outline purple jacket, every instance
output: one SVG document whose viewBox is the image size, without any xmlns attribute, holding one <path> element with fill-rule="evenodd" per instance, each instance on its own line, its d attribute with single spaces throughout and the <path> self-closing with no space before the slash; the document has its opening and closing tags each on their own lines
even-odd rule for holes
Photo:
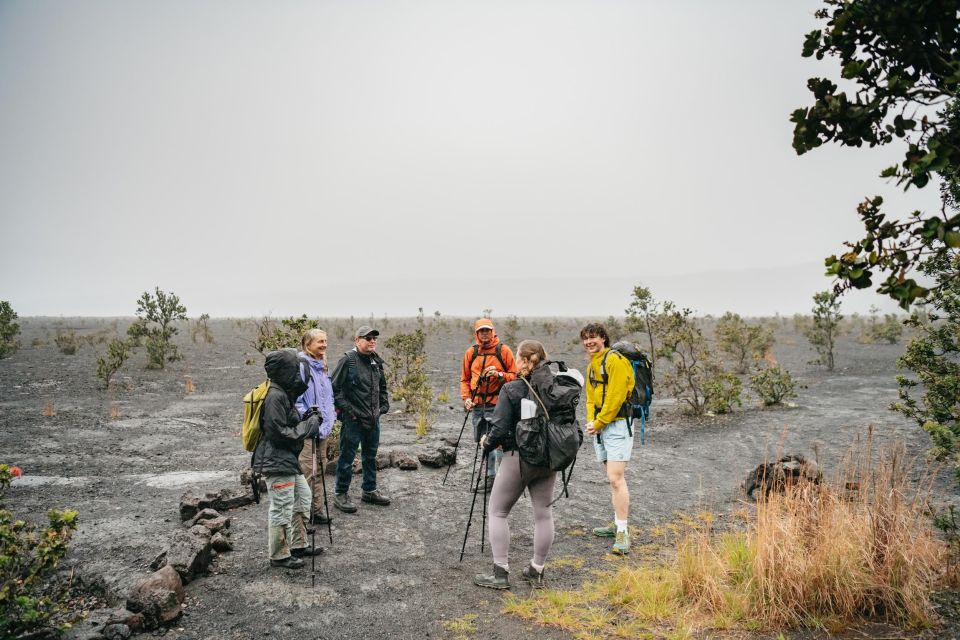
<svg viewBox="0 0 960 640">
<path fill-rule="evenodd" d="M 325 362 L 313 358 L 304 352 L 299 352 L 298 355 L 310 364 L 311 378 L 308 382 L 308 389 L 296 401 L 295 406 L 301 417 L 311 406 L 317 406 L 322 417 L 322 423 L 319 429 L 319 435 L 321 439 L 328 437 L 332 430 L 336 417 L 332 384 L 325 370 Z"/>
</svg>

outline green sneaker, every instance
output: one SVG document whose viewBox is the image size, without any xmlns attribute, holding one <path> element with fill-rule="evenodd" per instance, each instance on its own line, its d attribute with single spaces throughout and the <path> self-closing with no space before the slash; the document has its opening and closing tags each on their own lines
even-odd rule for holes
<svg viewBox="0 0 960 640">
<path fill-rule="evenodd" d="M 602 527 L 598 527 L 593 529 L 592 531 L 595 536 L 602 537 L 608 537 L 612 538 L 616 536 L 617 530 L 615 524 L 611 522 L 609 525 Z"/>
<path fill-rule="evenodd" d="M 625 555 L 629 554 L 631 546 L 629 534 L 626 530 L 621 532 L 616 532 L 616 539 L 612 548 L 612 553 L 619 555 Z"/>
<path fill-rule="evenodd" d="M 474 585 L 501 590 L 510 588 L 509 577 L 508 570 L 498 565 L 494 564 L 493 574 L 476 574 L 474 578 Z"/>
</svg>

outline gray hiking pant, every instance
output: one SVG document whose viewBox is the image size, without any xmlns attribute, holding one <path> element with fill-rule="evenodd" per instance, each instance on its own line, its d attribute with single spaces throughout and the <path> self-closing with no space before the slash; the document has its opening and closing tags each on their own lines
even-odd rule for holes
<svg viewBox="0 0 960 640">
<path fill-rule="evenodd" d="M 524 464 L 521 477 L 521 461 L 517 451 L 504 452 L 490 497 L 488 512 L 489 534 L 494 563 L 505 567 L 508 562 L 508 554 L 510 539 L 508 516 L 512 508 L 522 494 L 524 487 L 528 488 L 534 516 L 534 554 L 533 561 L 538 565 L 543 565 L 554 539 L 554 528 L 551 504 L 557 473 L 545 468 L 530 467 Z"/>
</svg>

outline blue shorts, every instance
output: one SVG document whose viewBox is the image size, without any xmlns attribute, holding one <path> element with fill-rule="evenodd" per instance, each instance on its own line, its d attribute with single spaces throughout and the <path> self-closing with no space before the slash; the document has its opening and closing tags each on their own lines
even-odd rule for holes
<svg viewBox="0 0 960 640">
<path fill-rule="evenodd" d="M 605 426 L 594 438 L 594 447 L 598 461 L 602 462 L 611 461 L 621 461 L 625 462 L 630 460 L 633 446 L 633 437 L 628 431 L 626 419 L 620 419 Z"/>
</svg>

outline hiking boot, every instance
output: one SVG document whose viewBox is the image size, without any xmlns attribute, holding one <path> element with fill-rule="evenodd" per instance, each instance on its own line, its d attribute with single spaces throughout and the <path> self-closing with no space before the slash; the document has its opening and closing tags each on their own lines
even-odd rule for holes
<svg viewBox="0 0 960 640">
<path fill-rule="evenodd" d="M 357 507 L 348 494 L 344 493 L 345 494 L 336 494 L 333 501 L 335 507 L 345 513 L 353 513 L 357 511 Z"/>
<path fill-rule="evenodd" d="M 498 565 L 494 564 L 493 574 L 476 574 L 474 578 L 474 583 L 478 586 L 502 590 L 510 588 L 509 577 L 509 572 L 504 568 Z"/>
<path fill-rule="evenodd" d="M 616 536 L 617 530 L 616 526 L 613 522 L 608 525 L 603 527 L 595 527 L 592 531 L 595 536 L 602 537 L 608 537 L 612 538 Z"/>
<path fill-rule="evenodd" d="M 543 571 L 538 571 L 530 564 L 521 572 L 521 576 L 525 581 L 529 582 L 534 589 L 542 588 L 545 586 L 544 583 Z"/>
<path fill-rule="evenodd" d="M 364 491 L 361 496 L 361 501 L 382 506 L 386 506 L 390 504 L 390 499 L 379 492 L 379 490 L 375 490 L 370 492 Z"/>
<path fill-rule="evenodd" d="M 332 522 L 333 520 L 332 516 L 328 517 L 325 513 L 320 512 L 316 512 L 313 519 L 315 523 L 321 525 L 325 525 Z"/>
<path fill-rule="evenodd" d="M 322 547 L 314 547 L 309 545 L 305 547 L 291 549 L 292 558 L 300 558 L 321 555 L 326 550 Z"/>
<path fill-rule="evenodd" d="M 292 556 L 278 560 L 271 560 L 270 563 L 271 567 L 276 567 L 290 569 L 301 569 L 304 565 L 303 560 Z"/>
<path fill-rule="evenodd" d="M 495 477 L 487 476 L 483 483 L 479 483 L 472 489 L 478 493 L 488 493 L 492 490 L 494 483 Z"/>
<path fill-rule="evenodd" d="M 616 539 L 611 552 L 618 555 L 624 555 L 629 554 L 631 546 L 629 534 L 627 531 L 616 532 Z"/>
</svg>

